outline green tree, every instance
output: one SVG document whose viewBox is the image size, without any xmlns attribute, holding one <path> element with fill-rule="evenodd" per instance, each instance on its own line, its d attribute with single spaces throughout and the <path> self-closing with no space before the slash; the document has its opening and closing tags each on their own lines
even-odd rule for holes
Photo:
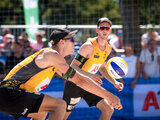
<svg viewBox="0 0 160 120">
<path fill-rule="evenodd" d="M 151 24 L 156 25 L 160 24 L 160 13 L 159 15 L 160 11 L 160 6 L 159 8 L 160 4 L 160 1 L 158 0 L 141 0 L 139 1 L 140 15 L 140 20 L 141 18 L 140 24 L 142 25 Z"/>
<path fill-rule="evenodd" d="M 8 25 L 6 24 L 11 25 L 24 24 L 24 19 L 23 10 L 22 1 L 20 0 L 0 0 L 0 25 L 5 25 L 3 24 Z"/>
<path fill-rule="evenodd" d="M 90 1 L 82 0 L 46 0 L 45 3 L 40 0 L 40 7 L 41 23 L 46 22 L 44 23 L 51 24 L 95 24 L 97 21 L 99 17 L 106 16 L 110 18 L 113 22 L 113 23 L 120 24 L 121 24 L 121 20 L 120 13 L 119 4 L 112 0 L 105 1 L 107 0 L 88 0 Z M 49 4 L 51 5 L 48 5 Z"/>
<path fill-rule="evenodd" d="M 123 26 L 124 38 L 124 43 L 125 43 L 129 44 L 128 43 L 132 44 L 135 49 L 136 47 L 136 53 L 137 55 L 140 51 L 140 39 L 141 41 L 140 36 L 139 19 L 139 15 L 138 0 L 120 0 L 120 4 L 122 19 Z M 135 7 L 132 7 L 133 6 Z"/>
</svg>

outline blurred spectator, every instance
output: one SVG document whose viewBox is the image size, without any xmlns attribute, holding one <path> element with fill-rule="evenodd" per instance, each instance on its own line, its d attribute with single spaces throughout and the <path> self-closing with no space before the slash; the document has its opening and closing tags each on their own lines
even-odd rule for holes
<svg viewBox="0 0 160 120">
<path fill-rule="evenodd" d="M 31 42 L 31 46 L 33 46 L 33 49 L 36 51 L 41 50 L 39 49 L 43 48 L 44 43 L 43 42 L 43 34 L 42 36 L 41 32 L 37 31 L 35 35 L 36 35 L 36 41 L 29 41 Z"/>
<path fill-rule="evenodd" d="M 120 54 L 124 52 L 124 49 L 121 49 L 120 46 L 119 37 L 115 34 L 111 33 L 108 38 L 109 43 L 115 51 L 116 53 L 120 53 Z"/>
<path fill-rule="evenodd" d="M 111 33 L 108 38 L 110 44 L 115 46 L 117 50 L 119 47 L 119 43 L 118 36 L 115 34 Z"/>
<path fill-rule="evenodd" d="M 42 37 L 42 41 L 48 41 L 47 37 L 46 36 L 46 32 L 43 30 L 39 30 L 39 31 L 43 38 Z"/>
<path fill-rule="evenodd" d="M 30 44 L 29 40 L 25 40 L 24 42 L 23 51 L 22 53 L 24 57 L 26 57 L 34 53 L 34 51 Z"/>
<path fill-rule="evenodd" d="M 23 55 L 22 57 L 22 46 L 19 42 L 15 42 L 13 45 L 12 52 L 11 56 L 9 56 L 7 57 L 6 68 L 6 74 L 16 65 L 25 58 L 24 57 Z"/>
<path fill-rule="evenodd" d="M 158 37 L 160 40 L 160 29 L 159 27 L 158 33 Z"/>
<path fill-rule="evenodd" d="M 29 40 L 28 35 L 26 32 L 22 32 L 20 36 L 23 36 L 21 37 L 25 40 Z"/>
<path fill-rule="evenodd" d="M 152 39 L 148 42 L 148 48 L 142 50 L 140 54 L 140 59 L 141 65 L 142 75 L 144 79 L 147 79 L 151 77 L 159 77 L 160 75 L 159 75 L 160 55 L 160 47 L 157 47 L 156 45 L 156 41 Z"/>
<path fill-rule="evenodd" d="M 43 43 L 43 47 L 41 48 L 51 47 L 51 45 L 48 41 L 47 37 L 46 36 L 46 32 L 43 30 L 39 30 L 39 31 L 43 38 L 42 39 Z"/>
<path fill-rule="evenodd" d="M 51 44 L 50 46 L 48 41 L 44 41 L 43 43 L 43 47 L 41 48 L 46 48 L 51 46 Z"/>
<path fill-rule="evenodd" d="M 160 37 L 158 37 L 155 39 L 157 46 L 159 46 L 160 48 Z"/>
<path fill-rule="evenodd" d="M 8 41 L 12 41 L 10 42 L 14 43 L 14 35 L 10 34 L 10 30 L 8 28 L 4 28 L 6 29 L 3 29 L 2 33 L 3 31 L 3 43 L 0 43 L 0 50 L 2 50 L 5 46 Z"/>
<path fill-rule="evenodd" d="M 24 41 L 25 41 L 23 37 L 24 36 L 19 35 L 21 36 L 18 36 L 18 41 L 23 47 L 24 45 Z"/>
<path fill-rule="evenodd" d="M 0 36 L 0 44 L 3 43 L 3 36 Z"/>
<path fill-rule="evenodd" d="M 123 78 L 134 78 L 131 84 L 131 88 L 134 89 L 136 85 L 136 83 L 138 79 L 140 76 L 140 67 L 139 58 L 138 57 L 134 55 L 134 51 L 132 46 L 130 45 L 125 45 L 124 50 L 125 48 L 125 56 L 121 58 L 123 58 L 125 60 L 128 65 L 128 71 L 127 75 Z"/>
<path fill-rule="evenodd" d="M 8 28 L 4 28 L 2 32 L 3 36 L 4 36 L 10 33 L 10 30 Z"/>
<path fill-rule="evenodd" d="M 142 33 L 141 40 L 141 45 L 142 49 L 144 49 L 148 47 L 147 44 L 150 38 L 150 34 L 152 26 L 151 24 L 148 24 L 146 28 L 146 31 L 143 35 Z"/>
<path fill-rule="evenodd" d="M 117 33 L 118 38 L 119 42 L 119 47 L 117 48 L 122 49 L 124 47 L 123 44 L 123 31 L 122 30 L 118 30 Z"/>
<path fill-rule="evenodd" d="M 34 52 L 32 48 L 30 47 L 26 47 L 23 51 L 23 55 L 25 58 L 33 54 Z"/>
<path fill-rule="evenodd" d="M 11 49 L 13 44 L 11 40 L 7 40 L 7 41 L 4 47 L 1 51 L 1 55 L 4 56 L 9 56 L 13 53 L 11 53 L 12 50 Z"/>
<path fill-rule="evenodd" d="M 151 31 L 150 39 L 152 39 L 156 40 L 156 39 L 158 36 L 158 32 L 154 31 L 152 33 Z"/>
<path fill-rule="evenodd" d="M 24 43 L 23 49 L 24 47 L 24 49 L 30 47 L 31 47 L 29 40 L 25 40 Z M 33 48 L 32 47 L 32 49 L 33 49 Z"/>
</svg>

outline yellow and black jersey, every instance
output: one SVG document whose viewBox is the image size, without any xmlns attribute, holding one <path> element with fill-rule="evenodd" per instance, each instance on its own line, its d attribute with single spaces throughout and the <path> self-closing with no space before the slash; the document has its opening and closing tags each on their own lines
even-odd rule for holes
<svg viewBox="0 0 160 120">
<path fill-rule="evenodd" d="M 106 47 L 104 51 L 101 51 L 98 46 L 98 44 L 96 40 L 96 36 L 95 38 L 93 38 L 90 40 L 89 40 L 93 45 L 93 49 L 94 49 L 92 57 L 90 58 L 83 64 L 82 69 L 82 70 L 87 71 L 91 73 L 96 73 L 99 69 L 100 67 L 105 61 L 107 59 L 109 48 L 108 42 L 106 42 Z"/>
<path fill-rule="evenodd" d="M 56 69 L 56 67 L 52 67 L 44 68 L 43 69 L 38 67 L 35 62 L 35 57 L 45 49 L 41 49 L 41 50 L 32 55 L 28 57 L 24 60 L 15 66 L 9 73 L 5 78 L 4 80 L 6 83 L 6 84 L 14 87 L 18 87 L 26 90 L 32 92 L 38 92 L 43 89 L 47 87 L 49 84 L 52 78 L 55 73 Z M 51 49 L 49 48 L 44 48 L 47 49 Z"/>
</svg>

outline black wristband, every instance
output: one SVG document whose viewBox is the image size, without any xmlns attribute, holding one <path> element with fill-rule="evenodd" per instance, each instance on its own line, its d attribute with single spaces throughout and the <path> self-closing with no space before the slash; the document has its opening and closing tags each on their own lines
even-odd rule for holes
<svg viewBox="0 0 160 120">
<path fill-rule="evenodd" d="M 82 63 L 85 63 L 87 59 L 88 58 L 86 58 L 79 54 L 77 54 L 75 58 L 77 60 Z"/>
<path fill-rule="evenodd" d="M 76 71 L 71 67 L 69 67 L 69 68 L 65 74 L 62 74 L 62 77 L 67 80 L 69 79 L 67 78 L 71 78 L 75 75 Z"/>
</svg>

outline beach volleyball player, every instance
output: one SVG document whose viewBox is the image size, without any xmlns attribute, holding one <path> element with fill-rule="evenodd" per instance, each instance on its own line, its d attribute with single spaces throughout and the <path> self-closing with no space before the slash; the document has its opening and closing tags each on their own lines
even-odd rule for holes
<svg viewBox="0 0 160 120">
<path fill-rule="evenodd" d="M 97 32 L 98 36 L 91 39 L 86 42 L 81 46 L 79 51 L 75 58 L 74 59 L 71 64 L 72 67 L 82 74 L 96 81 L 97 83 L 102 84 L 102 82 L 101 78 L 104 77 L 108 80 L 120 91 L 123 89 L 123 84 L 110 77 L 106 70 L 105 65 L 106 67 L 106 62 L 107 57 L 110 53 L 112 48 L 110 46 L 107 41 L 107 39 L 111 31 L 112 22 L 108 19 L 108 18 L 104 17 L 98 20 L 96 32 Z M 102 112 L 100 118 L 98 119 L 103 120 L 110 120 L 111 117 L 113 113 L 113 107 L 109 104 L 107 99 L 100 97 L 93 93 L 93 94 L 88 92 L 82 88 L 81 88 L 77 86 L 72 82 L 71 81 L 67 81 L 65 85 L 63 98 L 67 103 L 67 107 L 66 109 L 67 111 L 64 119 L 67 119 L 77 103 L 83 98 L 87 103 L 90 107 L 95 106 Z M 101 74 L 103 76 L 99 75 L 95 73 L 99 70 Z"/>
</svg>

